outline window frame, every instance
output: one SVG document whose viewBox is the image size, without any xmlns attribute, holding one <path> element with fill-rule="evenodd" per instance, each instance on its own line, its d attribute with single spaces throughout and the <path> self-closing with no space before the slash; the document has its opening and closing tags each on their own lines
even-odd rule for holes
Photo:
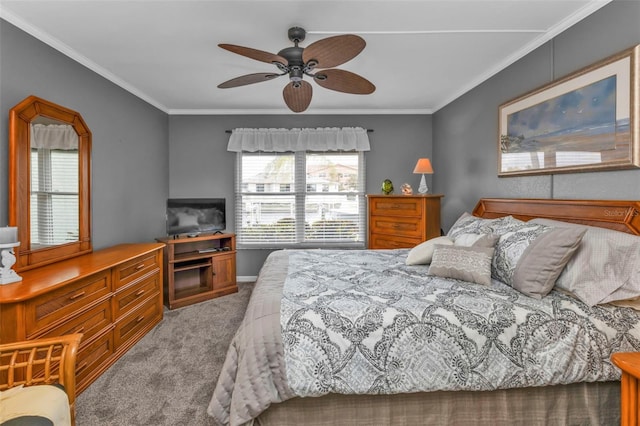
<svg viewBox="0 0 640 426">
<path fill-rule="evenodd" d="M 250 152 L 245 151 L 236 153 L 235 188 L 234 192 L 235 200 L 235 230 L 238 249 L 275 249 L 298 248 L 345 248 L 360 249 L 366 247 L 366 224 L 367 218 L 366 195 L 366 164 L 364 151 L 328 151 Z M 257 194 L 264 196 L 275 196 L 290 195 L 294 197 L 295 225 L 295 242 L 285 243 L 274 241 L 268 241 L 256 243 L 243 241 L 243 196 L 253 196 Z M 305 240 L 305 221 L 306 215 L 304 206 L 308 196 L 315 197 L 324 197 L 334 195 L 358 199 L 358 241 L 335 241 Z M 307 190 L 307 170 L 306 163 L 308 155 L 337 155 L 335 154 L 356 155 L 358 160 L 357 190 L 352 192 L 324 192 Z M 268 156 L 283 155 L 294 155 L 294 177 L 290 192 L 250 192 L 242 189 L 248 189 L 246 184 L 242 180 L 242 165 L 244 156 L 259 156 L 262 155 Z"/>
</svg>

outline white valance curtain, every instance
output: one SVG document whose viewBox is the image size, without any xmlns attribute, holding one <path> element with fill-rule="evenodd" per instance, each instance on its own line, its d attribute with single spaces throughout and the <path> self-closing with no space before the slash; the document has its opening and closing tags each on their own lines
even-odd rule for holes
<svg viewBox="0 0 640 426">
<path fill-rule="evenodd" d="M 72 125 L 58 125 L 32 124 L 31 127 L 30 144 L 31 148 L 65 150 L 78 150 L 78 135 Z"/>
<path fill-rule="evenodd" d="M 237 152 L 254 152 L 261 151 L 265 152 L 328 151 L 370 151 L 370 145 L 367 130 L 359 127 L 345 127 L 343 128 L 298 128 L 294 129 L 272 128 L 238 128 L 233 130 L 228 143 L 228 151 Z"/>
</svg>

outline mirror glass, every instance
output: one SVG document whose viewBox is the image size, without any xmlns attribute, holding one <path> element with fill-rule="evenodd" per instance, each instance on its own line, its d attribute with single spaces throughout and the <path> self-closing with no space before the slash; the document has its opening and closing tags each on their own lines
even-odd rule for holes
<svg viewBox="0 0 640 426">
<path fill-rule="evenodd" d="M 80 114 L 67 108 L 34 96 L 30 96 L 10 110 L 9 123 L 9 225 L 18 227 L 18 237 L 20 244 L 16 251 L 17 262 L 14 269 L 21 271 L 87 253 L 92 251 L 90 225 L 90 168 L 91 134 Z"/>
<path fill-rule="evenodd" d="M 30 233 L 31 250 L 58 245 L 79 240 L 79 171 L 78 136 L 73 127 L 60 121 L 38 116 L 31 122 L 30 137 Z"/>
</svg>

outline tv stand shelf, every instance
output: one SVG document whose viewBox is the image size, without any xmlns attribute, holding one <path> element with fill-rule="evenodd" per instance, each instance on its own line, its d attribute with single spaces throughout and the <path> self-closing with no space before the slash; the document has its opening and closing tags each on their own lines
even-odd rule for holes
<svg viewBox="0 0 640 426">
<path fill-rule="evenodd" d="M 156 240 L 165 244 L 164 253 L 164 299 L 169 309 L 173 309 L 221 296 L 237 292 L 236 273 L 236 251 L 235 234 L 227 234 L 218 233 L 191 237 L 178 238 L 170 237 L 160 238 Z"/>
</svg>

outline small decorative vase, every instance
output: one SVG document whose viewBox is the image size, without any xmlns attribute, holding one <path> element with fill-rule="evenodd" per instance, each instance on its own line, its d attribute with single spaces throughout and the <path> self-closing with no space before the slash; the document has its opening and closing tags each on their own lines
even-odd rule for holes
<svg viewBox="0 0 640 426">
<path fill-rule="evenodd" d="M 413 191 L 411 185 L 407 183 L 404 183 L 401 188 L 402 194 L 405 195 L 412 195 L 413 193 Z"/>
<path fill-rule="evenodd" d="M 391 180 L 387 179 L 385 179 L 382 184 L 382 186 L 381 188 L 384 195 L 388 195 L 392 193 L 394 190 L 393 184 Z"/>
<path fill-rule="evenodd" d="M 22 279 L 12 268 L 16 262 L 16 258 L 14 248 L 19 246 L 20 242 L 15 242 L 11 243 L 6 243 L 0 244 L 0 285 L 8 284 L 20 281 L 22 281 Z"/>
</svg>

